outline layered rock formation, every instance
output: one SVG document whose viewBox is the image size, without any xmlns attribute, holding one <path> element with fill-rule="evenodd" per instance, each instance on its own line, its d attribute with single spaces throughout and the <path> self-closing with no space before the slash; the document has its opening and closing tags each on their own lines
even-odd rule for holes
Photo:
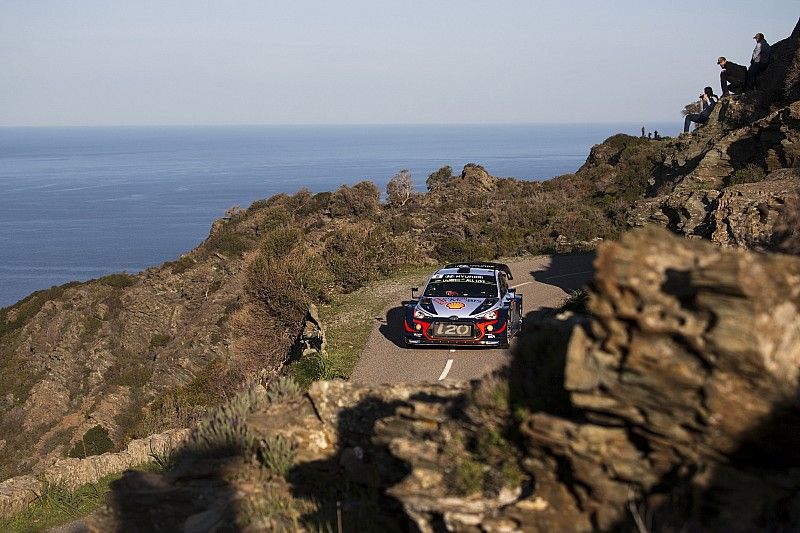
<svg viewBox="0 0 800 533">
<path fill-rule="evenodd" d="M 773 45 L 774 58 L 768 69 L 760 78 L 757 90 L 722 100 L 714 109 L 708 123 L 699 128 L 691 135 L 683 135 L 675 140 L 664 141 L 658 149 L 648 197 L 629 212 L 629 223 L 635 226 L 650 222 L 656 222 L 686 236 L 707 238 L 721 245 L 765 249 L 771 249 L 769 238 L 783 205 L 798 197 L 800 186 L 800 133 L 800 102 L 798 98 L 798 84 L 800 69 L 800 22 L 790 37 Z"/>
<path fill-rule="evenodd" d="M 89 520 L 96 530 L 131 527 L 159 531 L 162 524 L 194 531 L 193 523 L 225 530 L 258 530 L 283 527 L 302 529 L 317 520 L 332 527 L 337 515 L 323 512 L 326 495 L 339 503 L 339 516 L 347 527 L 355 527 L 370 504 L 372 529 L 404 529 L 409 520 L 421 531 L 578 531 L 627 529 L 710 531 L 793 530 L 800 528 L 800 475 L 794 467 L 800 458 L 800 259 L 721 249 L 707 243 L 677 238 L 660 229 L 638 230 L 600 248 L 587 316 L 532 314 L 509 371 L 474 384 L 366 387 L 342 382 L 317 382 L 305 397 L 256 408 L 245 422 L 259 441 L 280 435 L 296 445 L 295 466 L 283 477 L 261 474 L 272 496 L 257 491 L 250 482 L 263 468 L 246 457 L 189 457 L 165 478 L 133 474 L 116 485 L 111 507 Z M 282 510 L 253 516 L 253 500 L 272 509 L 264 500 L 283 502 Z M 303 515 L 307 498 L 316 498 L 316 511 Z"/>
</svg>

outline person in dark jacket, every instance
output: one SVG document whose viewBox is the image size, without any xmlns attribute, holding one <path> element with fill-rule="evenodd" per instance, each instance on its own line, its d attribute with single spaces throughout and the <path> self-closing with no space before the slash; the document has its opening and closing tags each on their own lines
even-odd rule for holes
<svg viewBox="0 0 800 533">
<path fill-rule="evenodd" d="M 723 97 L 729 96 L 731 92 L 739 94 L 744 91 L 746 85 L 747 75 L 747 68 L 741 65 L 729 61 L 724 57 L 718 57 L 718 64 L 721 69 L 720 76 L 722 92 Z"/>
<path fill-rule="evenodd" d="M 703 92 L 699 97 L 702 103 L 702 109 L 701 113 L 694 113 L 686 115 L 684 126 L 684 133 L 689 132 L 690 123 L 694 122 L 698 124 L 705 124 L 708 120 L 708 118 L 715 105 L 718 100 L 717 96 L 713 94 L 713 89 L 710 87 L 705 87 Z"/>
<path fill-rule="evenodd" d="M 763 33 L 756 33 L 753 39 L 757 41 L 752 56 L 750 66 L 747 72 L 746 89 L 754 89 L 757 76 L 766 69 L 769 63 L 771 55 L 771 48 L 765 39 Z"/>
</svg>

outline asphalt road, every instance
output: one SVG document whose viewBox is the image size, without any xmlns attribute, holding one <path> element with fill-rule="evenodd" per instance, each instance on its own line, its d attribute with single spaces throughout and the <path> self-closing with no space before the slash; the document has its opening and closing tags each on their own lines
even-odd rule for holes
<svg viewBox="0 0 800 533">
<path fill-rule="evenodd" d="M 409 382 L 433 382 L 447 380 L 468 380 L 478 378 L 506 364 L 511 356 L 508 349 L 422 347 L 411 349 L 403 347 L 402 329 L 403 311 L 400 302 L 410 297 L 410 288 L 397 293 L 397 304 L 386 310 L 384 317 L 376 317 L 376 324 L 369 336 L 366 346 L 352 374 L 351 381 L 371 384 Z M 514 278 L 510 283 L 523 297 L 523 315 L 544 307 L 558 307 L 572 290 L 580 288 L 592 278 L 594 253 L 542 256 L 509 263 Z"/>
</svg>

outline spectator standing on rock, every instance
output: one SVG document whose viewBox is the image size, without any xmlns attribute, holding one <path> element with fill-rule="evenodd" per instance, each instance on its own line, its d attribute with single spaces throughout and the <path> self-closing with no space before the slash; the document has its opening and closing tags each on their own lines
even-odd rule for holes
<svg viewBox="0 0 800 533">
<path fill-rule="evenodd" d="M 764 37 L 763 33 L 756 33 L 753 39 L 757 41 L 752 56 L 750 66 L 747 72 L 747 78 L 746 89 L 753 89 L 755 86 L 755 82 L 758 75 L 766 69 L 769 63 L 771 54 L 771 48 Z"/>
<path fill-rule="evenodd" d="M 724 57 L 718 57 L 718 64 L 721 69 L 720 76 L 722 92 L 722 97 L 727 97 L 732 92 L 737 94 L 743 92 L 745 88 L 748 72 L 746 67 L 729 61 Z"/>
<path fill-rule="evenodd" d="M 705 124 L 713 108 L 718 100 L 717 96 L 713 94 L 713 89 L 710 87 L 705 87 L 703 92 L 699 97 L 702 104 L 702 111 L 699 113 L 692 113 L 685 116 L 684 133 L 689 132 L 690 123 L 694 122 L 698 124 Z"/>
</svg>

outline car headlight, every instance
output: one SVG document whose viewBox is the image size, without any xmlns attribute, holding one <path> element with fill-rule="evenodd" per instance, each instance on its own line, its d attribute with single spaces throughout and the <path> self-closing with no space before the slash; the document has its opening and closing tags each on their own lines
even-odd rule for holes
<svg viewBox="0 0 800 533">
<path fill-rule="evenodd" d="M 427 316 L 423 311 L 419 309 L 415 309 L 414 312 L 414 318 L 421 319 L 425 318 Z"/>
<path fill-rule="evenodd" d="M 498 315 L 496 310 L 493 310 L 481 316 L 482 319 L 488 320 L 492 320 L 496 319 Z"/>
</svg>

